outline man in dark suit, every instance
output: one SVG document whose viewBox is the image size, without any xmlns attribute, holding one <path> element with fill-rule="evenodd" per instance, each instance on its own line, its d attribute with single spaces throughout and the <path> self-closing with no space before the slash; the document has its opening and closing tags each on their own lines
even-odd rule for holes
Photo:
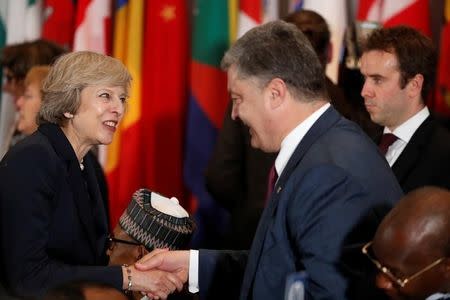
<svg viewBox="0 0 450 300">
<path fill-rule="evenodd" d="M 241 120 L 232 120 L 231 115 L 232 104 L 231 101 L 224 117 L 223 126 L 220 132 L 215 150 L 208 164 L 205 176 L 206 183 L 208 190 L 213 197 L 217 201 L 231 213 L 231 228 L 228 238 L 222 246 L 227 249 L 242 249 L 249 248 L 253 239 L 259 219 L 266 203 L 267 193 L 267 175 L 276 158 L 276 153 L 266 153 L 258 149 L 251 147 L 249 129 Z M 301 10 L 290 14 L 283 19 L 287 22 L 292 23 L 305 34 L 318 56 L 324 72 L 327 65 L 331 59 L 332 46 L 330 42 L 330 31 L 324 18 L 314 11 L 308 10 Z M 364 117 L 368 112 L 361 112 L 346 101 L 343 91 L 327 77 L 325 77 L 327 90 L 331 103 L 336 110 L 345 117 L 356 122 L 363 128 L 367 128 L 367 123 L 371 121 Z"/>
<path fill-rule="evenodd" d="M 445 189 L 427 186 L 420 188 L 409 193 L 402 199 L 384 219 L 377 230 L 373 242 L 370 242 L 363 247 L 363 251 L 379 270 L 376 283 L 392 299 L 434 299 L 450 299 L 450 246 L 449 242 L 450 224 L 450 192 Z"/>
<path fill-rule="evenodd" d="M 169 271 L 184 271 L 192 292 L 198 287 L 201 299 L 241 299 L 283 299 L 287 275 L 304 269 L 307 274 L 306 295 L 311 299 L 363 299 L 355 294 L 355 268 L 343 259 L 345 253 L 369 240 L 385 212 L 401 197 L 401 190 L 389 167 L 372 142 L 357 125 L 344 118 L 330 105 L 325 86 L 325 80 L 321 65 L 307 39 L 294 25 L 278 20 L 250 30 L 231 47 L 222 59 L 222 66 L 228 73 L 228 87 L 233 104 L 232 119 L 239 118 L 249 126 L 252 146 L 267 152 L 279 152 L 274 166 L 279 177 L 261 218 L 250 252 L 202 250 L 198 251 L 161 251 L 150 253 L 136 267 L 143 270 L 155 267 Z"/>
<path fill-rule="evenodd" d="M 425 102 L 432 86 L 435 77 L 436 61 L 436 53 L 431 40 L 412 28 L 400 26 L 391 28 L 378 29 L 371 34 L 366 42 L 361 59 L 361 72 L 365 78 L 365 82 L 361 94 L 364 98 L 365 105 L 373 121 L 380 125 L 384 126 L 384 133 L 380 143 L 384 145 L 385 156 L 400 184 L 405 192 L 426 185 L 435 185 L 450 188 L 450 133 L 441 126 L 437 122 L 430 114 Z"/>
</svg>

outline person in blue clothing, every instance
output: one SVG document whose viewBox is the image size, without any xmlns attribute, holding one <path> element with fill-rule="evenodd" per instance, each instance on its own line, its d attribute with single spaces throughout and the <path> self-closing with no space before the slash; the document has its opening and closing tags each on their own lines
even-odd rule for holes
<svg viewBox="0 0 450 300">
<path fill-rule="evenodd" d="M 275 21 L 257 27 L 249 31 L 227 51 L 221 65 L 228 75 L 228 89 L 233 105 L 231 115 L 233 119 L 239 119 L 249 127 L 252 146 L 267 152 L 280 152 L 274 162 L 278 178 L 260 220 L 250 251 L 226 251 L 206 250 L 174 251 L 156 250 L 144 257 L 136 267 L 141 270 L 158 269 L 186 274 L 181 280 L 189 283 L 191 292 L 199 291 L 201 299 L 283 299 L 287 277 L 292 273 L 304 270 L 309 278 L 305 293 L 308 299 L 368 299 L 366 289 L 365 296 L 357 295 L 357 278 L 362 278 L 356 266 L 345 259 L 351 248 L 363 258 L 360 245 L 370 240 L 383 216 L 402 195 L 401 189 L 388 165 L 376 146 L 356 124 L 344 118 L 330 105 L 322 65 L 305 35 L 293 25 L 282 21 Z"/>
</svg>

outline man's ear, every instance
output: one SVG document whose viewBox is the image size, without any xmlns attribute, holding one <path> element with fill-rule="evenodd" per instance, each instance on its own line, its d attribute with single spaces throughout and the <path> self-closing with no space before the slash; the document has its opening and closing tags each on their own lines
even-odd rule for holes
<svg viewBox="0 0 450 300">
<path fill-rule="evenodd" d="M 270 107 L 272 108 L 276 108 L 280 106 L 284 101 L 287 92 L 287 88 L 286 83 L 281 79 L 279 78 L 275 78 L 271 80 L 267 86 L 267 90 L 269 94 L 270 100 Z"/>
<path fill-rule="evenodd" d="M 418 96 L 419 97 L 421 96 L 421 92 L 423 87 L 424 78 L 422 74 L 416 74 L 414 77 L 409 80 L 406 86 L 408 93 L 409 97 L 414 98 Z M 424 100 L 425 102 L 425 99 L 421 99 Z"/>
</svg>

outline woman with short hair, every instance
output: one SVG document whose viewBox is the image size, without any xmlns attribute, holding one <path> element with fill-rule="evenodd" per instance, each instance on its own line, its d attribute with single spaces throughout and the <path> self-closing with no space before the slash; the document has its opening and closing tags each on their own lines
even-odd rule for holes
<svg viewBox="0 0 450 300">
<path fill-rule="evenodd" d="M 118 289 L 145 291 L 164 299 L 169 292 L 182 288 L 182 283 L 175 275 L 155 270 L 148 274 L 136 270 L 133 266 L 106 266 L 108 259 L 106 252 L 108 229 L 105 212 L 94 172 L 92 159 L 86 155 L 93 146 L 110 144 L 124 114 L 131 76 L 122 63 L 116 59 L 96 53 L 84 51 L 67 54 L 58 59 L 45 79 L 42 90 L 43 97 L 38 119 L 38 130 L 12 148 L 0 163 L 0 268 L 4 273 L 7 286 L 20 296 L 42 296 L 45 291 L 62 283 L 77 280 L 86 280 L 110 284 Z"/>
</svg>

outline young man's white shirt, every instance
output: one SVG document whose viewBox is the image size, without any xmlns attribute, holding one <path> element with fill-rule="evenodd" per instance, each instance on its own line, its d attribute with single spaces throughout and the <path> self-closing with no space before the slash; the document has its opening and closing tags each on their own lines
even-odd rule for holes
<svg viewBox="0 0 450 300">
<path fill-rule="evenodd" d="M 391 168 L 395 162 L 403 151 L 413 135 L 419 127 L 425 120 L 430 114 L 428 109 L 425 105 L 425 107 L 405 122 L 399 126 L 392 132 L 385 126 L 383 133 L 390 133 L 394 134 L 398 138 L 388 149 L 385 156 Z"/>
</svg>

